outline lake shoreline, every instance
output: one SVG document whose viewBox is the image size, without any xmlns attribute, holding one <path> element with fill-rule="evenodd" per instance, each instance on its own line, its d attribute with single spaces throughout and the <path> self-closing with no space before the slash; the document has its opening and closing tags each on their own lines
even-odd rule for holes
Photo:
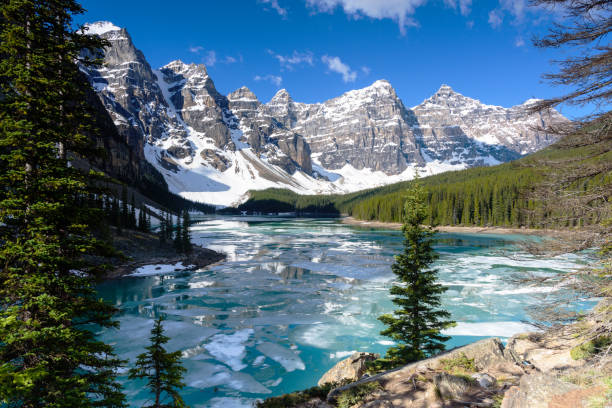
<svg viewBox="0 0 612 408">
<path fill-rule="evenodd" d="M 148 265 L 173 265 L 179 263 L 190 265 L 198 269 L 210 266 L 226 259 L 226 255 L 197 245 L 192 245 L 192 251 L 188 254 L 180 253 L 176 250 L 172 241 L 166 242 L 161 242 L 156 234 L 139 231 L 129 230 L 117 231 L 113 229 L 113 245 L 123 256 L 115 258 L 112 263 L 112 268 L 104 275 L 103 280 L 116 279 L 132 274 L 137 268 Z"/>
<path fill-rule="evenodd" d="M 512 234 L 529 235 L 553 237 L 559 237 L 574 233 L 570 231 L 543 229 L 516 228 L 502 227 L 486 227 L 464 226 L 437 226 L 435 230 L 445 233 L 489 234 L 512 235 Z M 355 226 L 396 230 L 401 230 L 403 224 L 397 223 L 359 220 L 353 217 L 343 217 L 340 221 L 344 224 Z"/>
</svg>

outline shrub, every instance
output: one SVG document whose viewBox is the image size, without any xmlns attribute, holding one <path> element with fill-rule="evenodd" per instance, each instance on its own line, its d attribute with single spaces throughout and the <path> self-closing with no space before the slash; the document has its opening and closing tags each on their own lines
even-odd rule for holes
<svg viewBox="0 0 612 408">
<path fill-rule="evenodd" d="M 349 389 L 341 393 L 337 400 L 337 408 L 349 408 L 358 403 L 363 401 L 366 397 L 370 395 L 377 390 L 382 388 L 378 382 L 372 381 L 373 382 L 368 382 Z"/>
<path fill-rule="evenodd" d="M 451 374 L 456 375 L 462 374 L 473 373 L 477 371 L 473 358 L 471 359 L 467 357 L 464 353 L 462 353 L 452 358 L 444 359 L 440 360 L 443 370 Z"/>
<path fill-rule="evenodd" d="M 612 344 L 612 337 L 608 336 L 601 336 L 583 343 L 575 347 L 570 351 L 570 355 L 574 360 L 587 359 L 599 353 Z"/>
</svg>

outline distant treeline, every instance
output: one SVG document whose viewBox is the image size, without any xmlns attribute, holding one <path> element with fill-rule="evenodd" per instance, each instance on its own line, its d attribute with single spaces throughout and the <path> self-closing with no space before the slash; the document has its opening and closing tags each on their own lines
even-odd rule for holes
<svg viewBox="0 0 612 408">
<path fill-rule="evenodd" d="M 436 225 L 539 227 L 547 220 L 558 217 L 543 206 L 535 193 L 545 181 L 549 169 L 545 163 L 568 161 L 567 171 L 571 172 L 572 166 L 593 166 L 602 160 L 612 160 L 611 146 L 609 141 L 571 148 L 550 147 L 537 153 L 513 162 L 491 167 L 482 167 L 444 173 L 421 179 L 428 194 L 428 203 L 430 207 L 429 223 Z M 410 181 L 344 195 L 310 195 L 302 196 L 288 190 L 274 189 L 250 192 L 250 199 L 237 208 L 243 211 L 267 213 L 284 212 L 309 213 L 343 214 L 364 220 L 374 220 L 386 222 L 401 222 L 405 192 Z M 579 179 L 571 189 L 582 191 L 586 194 L 595 187 L 612 184 L 612 174 L 608 173 L 587 179 Z M 585 225 L 594 221 L 587 216 L 565 222 L 565 226 Z M 563 210 L 571 213 L 571 207 Z"/>
</svg>

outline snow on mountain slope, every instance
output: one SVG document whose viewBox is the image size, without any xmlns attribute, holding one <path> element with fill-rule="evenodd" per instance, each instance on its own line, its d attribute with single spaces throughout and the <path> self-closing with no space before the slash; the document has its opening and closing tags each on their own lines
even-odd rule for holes
<svg viewBox="0 0 612 408">
<path fill-rule="evenodd" d="M 533 129 L 533 125 L 567 120 L 555 112 L 547 115 L 529 115 L 524 109 L 531 101 L 508 109 L 485 104 L 457 93 L 445 85 L 430 98 L 412 109 L 405 107 L 388 80 L 380 80 L 365 88 L 351 91 L 323 103 L 309 104 L 295 102 L 285 89 L 280 91 L 265 105 L 248 88 L 243 87 L 225 97 L 218 92 L 205 66 L 174 61 L 157 70 L 151 69 L 143 54 L 134 45 L 127 31 L 108 22 L 89 24 L 89 31 L 108 40 L 112 45 L 105 50 L 104 65 L 97 69 L 84 69 L 119 131 L 130 144 L 141 146 L 144 157 L 161 172 L 172 191 L 190 199 L 217 205 L 230 205 L 245 200 L 247 190 L 273 187 L 290 189 L 302 194 L 322 194 L 348 192 L 410 179 L 417 168 L 424 175 L 482 165 L 492 165 L 517 158 L 522 154 L 534 151 L 552 142 L 552 138 Z"/>
</svg>

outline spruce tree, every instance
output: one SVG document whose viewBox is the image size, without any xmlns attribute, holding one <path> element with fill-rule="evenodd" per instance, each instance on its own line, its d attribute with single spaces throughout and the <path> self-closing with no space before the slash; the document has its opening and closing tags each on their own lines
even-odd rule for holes
<svg viewBox="0 0 612 408">
<path fill-rule="evenodd" d="M 378 318 L 388 327 L 380 333 L 391 338 L 399 344 L 388 349 L 385 358 L 375 361 L 375 367 L 379 369 L 393 367 L 419 360 L 438 353 L 445 349 L 444 342 L 450 338 L 442 335 L 440 331 L 453 325 L 448 312 L 440 309 L 441 304 L 440 296 L 448 289 L 437 283 L 437 271 L 430 268 L 437 256 L 432 246 L 435 230 L 431 227 L 422 226 L 428 215 L 428 209 L 425 203 L 426 194 L 417 177 L 408 192 L 404 207 L 404 221 L 403 225 L 404 245 L 403 253 L 395 257 L 395 262 L 391 267 L 400 283 L 391 287 L 392 302 L 399 307 L 391 314 L 382 315 Z"/>
<path fill-rule="evenodd" d="M 165 211 L 162 211 L 160 217 L 160 225 L 159 236 L 160 246 L 162 246 L 166 241 L 167 232 L 166 230 L 167 226 L 166 221 L 166 216 L 164 212 Z"/>
<path fill-rule="evenodd" d="M 172 239 L 173 223 L 173 219 L 172 215 L 169 211 L 166 215 L 166 241 L 171 241 Z"/>
<path fill-rule="evenodd" d="M 135 201 L 134 194 L 132 194 L 131 197 L 130 211 L 129 218 L 129 227 L 134 230 L 137 226 L 136 213 Z"/>
<path fill-rule="evenodd" d="M 177 224 L 175 229 L 174 240 L 174 247 L 177 252 L 182 252 L 182 238 L 183 234 L 182 230 L 183 226 L 181 224 L 181 219 L 180 215 L 181 214 L 177 215 Z"/>
<path fill-rule="evenodd" d="M 190 218 L 188 210 L 184 210 L 183 217 L 183 227 L 181 231 L 181 251 L 188 254 L 192 252 L 192 247 L 191 236 L 189 228 L 190 222 Z"/>
<path fill-rule="evenodd" d="M 104 255 L 109 248 L 93 236 L 97 221 L 102 219 L 101 210 L 87 205 L 89 198 L 103 192 L 97 190 L 101 175 L 92 171 L 86 172 L 68 164 L 72 156 L 91 157 L 95 147 L 89 136 L 96 133 L 84 92 L 82 76 L 74 61 L 89 64 L 95 61 L 82 59 L 82 49 L 90 49 L 92 53 L 106 44 L 97 37 L 86 35 L 72 28 L 72 16 L 83 11 L 76 2 L 69 0 L 3 0 L 0 4 L 0 183 L 0 373 L 0 406 L 32 408 L 120 407 L 125 406 L 123 395 L 114 375 L 121 362 L 114 356 L 112 348 L 96 339 L 92 329 L 117 327 L 112 318 L 115 309 L 98 298 L 93 286 L 94 278 L 104 271 L 103 267 L 90 264 L 88 255 Z"/>
<path fill-rule="evenodd" d="M 125 185 L 123 185 L 121 195 L 121 226 L 127 228 L 129 228 L 129 217 L 128 198 L 128 194 L 127 189 Z"/>
<path fill-rule="evenodd" d="M 144 205 L 141 205 L 140 210 L 139 208 L 138 225 L 138 230 L 142 231 L 146 231 L 146 211 Z"/>
<path fill-rule="evenodd" d="M 163 345 L 168 342 L 169 338 L 164 335 L 163 323 L 163 318 L 159 317 L 156 321 L 152 330 L 150 339 L 151 345 L 147 347 L 147 352 L 139 355 L 134 367 L 129 372 L 129 379 L 136 379 L 138 378 L 147 380 L 147 385 L 150 391 L 154 396 L 154 402 L 150 405 L 146 405 L 147 408 L 171 408 L 187 407 L 178 391 L 186 385 L 181 381 L 186 370 L 181 364 L 181 351 L 171 352 L 167 352 Z M 169 399 L 171 402 L 164 402 Z"/>
</svg>

